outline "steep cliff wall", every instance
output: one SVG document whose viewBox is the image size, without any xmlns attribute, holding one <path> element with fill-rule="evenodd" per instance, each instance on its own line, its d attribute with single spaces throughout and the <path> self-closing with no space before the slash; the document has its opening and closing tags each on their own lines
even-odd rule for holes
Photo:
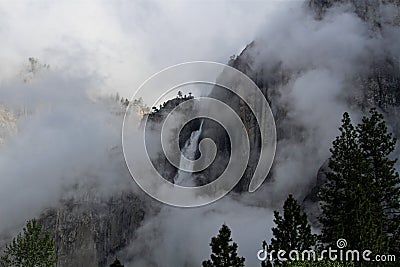
<svg viewBox="0 0 400 267">
<path fill-rule="evenodd" d="M 129 244 L 134 237 L 135 231 L 146 217 L 151 215 L 154 210 L 149 204 L 153 202 L 141 194 L 131 192 L 117 194 L 105 200 L 98 199 L 92 196 L 88 196 L 86 200 L 80 199 L 72 199 L 63 201 L 61 208 L 54 208 L 46 210 L 40 217 L 40 221 L 44 226 L 44 228 L 50 231 L 55 239 L 55 245 L 57 257 L 57 266 L 86 267 L 108 266 L 113 260 L 119 251 Z"/>
<path fill-rule="evenodd" d="M 383 24 L 387 24 L 387 23 L 399 25 L 400 21 L 400 15 L 399 10 L 392 10 L 392 15 L 389 19 L 387 16 L 382 16 L 381 12 L 385 9 L 384 5 L 390 4 L 394 6 L 400 6 L 400 0 L 366 0 L 362 1 L 356 0 L 310 0 L 308 4 L 311 10 L 315 11 L 317 18 L 322 18 L 328 9 L 336 5 L 345 4 L 352 8 L 357 15 L 363 20 L 367 22 L 372 29 L 376 29 L 381 28 Z"/>
<path fill-rule="evenodd" d="M 397 35 L 392 30 L 399 26 L 400 1 L 328 1 L 316 1 L 312 0 L 303 8 L 307 9 L 304 14 L 310 11 L 315 12 L 316 21 L 315 28 L 322 27 L 328 23 L 331 18 L 323 22 L 318 27 L 318 21 L 323 19 L 325 15 L 330 12 L 332 8 L 343 8 L 341 12 L 354 13 L 365 23 L 368 31 L 366 39 L 374 40 L 374 46 L 377 50 L 358 57 L 353 64 L 359 70 L 352 73 L 347 73 L 343 70 L 341 74 L 346 77 L 340 81 L 343 88 L 340 97 L 344 106 L 356 111 L 365 112 L 371 107 L 376 106 L 385 113 L 386 118 L 396 134 L 400 136 L 400 124 L 398 118 L 400 114 L 400 57 L 390 46 L 391 35 Z M 275 58 L 273 54 L 266 55 L 265 51 L 268 51 L 269 41 L 260 39 L 253 42 L 246 47 L 240 55 L 230 61 L 230 65 L 245 73 L 257 84 L 271 106 L 276 121 L 278 142 L 283 143 L 301 144 L 310 133 L 305 130 L 307 126 L 293 116 L 297 111 L 293 109 L 293 103 L 288 102 L 290 91 L 297 79 L 307 72 L 320 68 L 324 71 L 326 67 L 323 62 L 316 62 L 323 67 L 311 65 L 305 66 L 289 65 L 281 60 L 274 63 Z M 238 192 L 246 191 L 257 163 L 259 148 L 259 137 L 260 133 L 254 117 L 244 103 L 228 92 L 224 92 L 217 88 L 210 95 L 222 100 L 236 110 L 245 125 L 248 132 L 252 153 L 250 162 L 242 179 L 236 188 Z M 206 123 L 204 131 L 218 140 L 219 149 L 226 151 L 230 148 L 226 145 L 229 141 L 225 133 L 217 129 L 210 129 Z M 288 151 L 283 151 L 278 143 L 277 152 L 277 158 L 285 158 Z M 315 56 L 311 50 L 308 58 L 317 57 L 320 52 L 316 51 Z M 320 51 L 330 49 L 322 47 L 327 44 L 321 43 Z M 292 44 L 293 50 L 297 49 L 296 44 Z M 283 150 L 291 149 L 286 145 Z M 211 168 L 208 175 L 215 171 Z M 272 178 L 274 171 L 274 167 L 270 175 Z M 289 35 L 287 42 L 291 42 Z M 218 152 L 222 155 L 228 153 Z M 279 54 L 281 51 L 273 51 Z M 335 58 L 331 58 L 332 63 Z M 324 90 L 323 85 L 320 90 Z M 338 116 L 337 121 L 341 120 Z M 338 38 L 342 38 L 339 34 Z"/>
</svg>

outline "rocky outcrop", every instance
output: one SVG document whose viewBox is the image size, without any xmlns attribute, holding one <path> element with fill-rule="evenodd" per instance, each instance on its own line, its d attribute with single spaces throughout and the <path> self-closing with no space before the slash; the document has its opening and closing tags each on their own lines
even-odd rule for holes
<svg viewBox="0 0 400 267">
<path fill-rule="evenodd" d="M 376 30 L 382 27 L 383 24 L 389 23 L 395 25 L 400 25 L 400 9 L 399 11 L 400 4 L 400 0 L 365 0 L 361 1 L 357 0 L 309 0 L 309 7 L 316 13 L 316 17 L 320 19 L 324 16 L 328 9 L 336 5 L 346 4 L 353 9 L 354 13 L 356 13 L 360 18 L 368 23 L 371 29 Z M 395 7 L 395 10 L 391 10 L 392 16 L 388 17 L 386 16 L 382 16 L 382 12 L 388 11 L 382 5 L 390 5 L 389 9 L 390 8 Z"/>
<path fill-rule="evenodd" d="M 261 69 L 254 66 L 254 56 L 256 52 L 258 44 L 252 41 L 236 58 L 231 59 L 228 64 L 244 73 L 254 81 L 266 98 L 272 110 L 277 128 L 277 136 L 281 139 L 293 137 L 295 132 L 299 133 L 302 126 L 295 123 L 288 123 L 286 119 L 286 114 L 288 111 L 285 106 L 276 104 L 281 93 L 279 89 L 282 85 L 287 83 L 290 77 L 290 73 L 286 70 L 281 69 L 278 64 L 271 72 L 266 73 Z M 248 106 L 239 97 L 227 90 L 221 90 L 221 88 L 215 88 L 209 96 L 218 99 L 229 105 L 239 116 L 243 123 L 248 134 L 249 142 L 251 151 L 248 165 L 241 179 L 234 189 L 237 192 L 247 192 L 256 167 L 258 163 L 261 145 L 260 130 L 255 117 Z M 223 128 L 212 122 L 205 122 L 203 129 L 202 138 L 211 138 L 217 145 L 218 150 L 216 159 L 212 165 L 203 172 L 206 177 L 214 177 L 221 173 L 225 168 L 229 159 L 230 143 L 228 135 Z M 265 107 L 261 104 L 256 108 L 260 108 L 263 114 Z M 273 176 L 273 168 L 269 175 Z M 302 137 L 298 136 L 300 142 Z"/>
<path fill-rule="evenodd" d="M 145 127 L 145 134 L 147 150 L 148 153 L 153 165 L 164 178 L 173 183 L 174 178 L 177 173 L 177 168 L 172 165 L 166 157 L 162 150 L 161 139 L 161 132 L 164 121 L 169 113 L 176 108 L 177 114 L 181 115 L 182 121 L 188 116 L 190 117 L 196 113 L 196 107 L 191 104 L 186 107 L 178 106 L 184 102 L 193 99 L 194 96 L 184 97 L 177 97 L 166 102 L 158 108 L 153 107 L 153 112 L 149 113 L 143 118 L 141 127 Z M 199 129 L 201 123 L 199 119 L 196 119 L 189 121 L 185 126 L 176 121 L 176 131 L 171 133 L 174 137 L 178 137 L 180 150 L 182 150 L 186 142 L 190 137 L 191 133 Z M 183 126 L 182 130 L 178 132 L 179 126 Z M 143 123 L 147 120 L 146 124 Z"/>
<path fill-rule="evenodd" d="M 11 134 L 15 134 L 17 131 L 17 119 L 15 115 L 10 111 L 5 108 L 1 105 L 0 106 L 0 145 L 3 144 L 5 138 Z"/>
<path fill-rule="evenodd" d="M 366 112 L 371 107 L 379 107 L 385 114 L 386 118 L 396 134 L 400 136 L 400 123 L 398 119 L 400 112 L 400 59 L 388 51 L 382 51 L 376 55 L 370 55 L 372 63 L 368 67 L 368 71 L 354 75 L 348 82 L 348 94 L 343 96 L 354 109 Z M 283 93 L 282 88 L 287 85 L 293 75 L 303 70 L 283 68 L 279 62 L 266 70 L 260 67 L 260 62 L 256 63 L 259 49 L 264 43 L 251 42 L 236 58 L 232 58 L 228 64 L 249 76 L 258 86 L 270 104 L 276 123 L 278 141 L 289 139 L 298 143 L 303 141 L 304 125 L 297 121 L 288 118 L 289 108 L 279 100 Z M 400 2 L 396 0 L 390 1 L 368 0 L 369 1 L 311 0 L 308 5 L 316 14 L 317 19 L 321 19 L 330 7 L 341 4 L 345 4 L 364 21 L 369 25 L 371 36 L 383 34 L 383 25 L 399 25 L 398 20 L 400 13 Z M 237 97 L 226 91 L 222 91 L 218 88 L 211 93 L 212 97 L 222 100 L 229 105 L 238 113 L 244 124 L 248 133 L 251 150 L 250 161 L 244 175 L 235 190 L 239 192 L 246 191 L 258 161 L 260 133 L 254 117 L 246 105 Z M 202 137 L 211 137 L 217 144 L 221 157 L 229 155 L 229 139 L 224 131 L 205 123 Z M 392 16 L 382 16 L 385 6 L 382 4 L 390 4 L 394 8 Z M 217 167 L 211 167 L 210 170 L 206 170 L 207 176 L 216 172 Z M 280 148 L 278 144 L 277 151 L 278 156 Z M 273 169 L 269 176 L 273 176 Z M 316 182 L 310 188 L 314 186 Z"/>
<path fill-rule="evenodd" d="M 85 201 L 72 199 L 63 202 L 61 208 L 54 208 L 46 210 L 40 217 L 40 221 L 43 225 L 45 229 L 51 232 L 55 240 L 55 245 L 57 257 L 57 266 L 68 267 L 87 267 L 108 266 L 115 257 L 118 251 L 127 246 L 134 236 L 136 230 L 148 214 L 151 214 L 151 209 L 148 204 L 148 200 L 139 197 L 133 193 L 124 193 L 114 196 L 106 200 L 94 200 L 92 197 Z"/>
</svg>

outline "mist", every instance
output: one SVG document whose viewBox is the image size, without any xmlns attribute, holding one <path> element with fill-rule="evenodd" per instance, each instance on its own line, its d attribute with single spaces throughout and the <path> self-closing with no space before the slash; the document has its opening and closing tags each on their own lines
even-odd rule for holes
<svg viewBox="0 0 400 267">
<path fill-rule="evenodd" d="M 0 147 L 0 234 L 10 237 L 19 231 L 26 220 L 38 216 L 46 208 L 60 206 L 62 198 L 87 199 L 106 198 L 124 191 L 142 193 L 130 176 L 122 155 L 121 134 L 123 108 L 115 99 L 116 91 L 128 99 L 146 78 L 165 67 L 186 61 L 197 60 L 209 60 L 226 63 L 231 55 L 240 53 L 244 46 L 255 39 L 255 48 L 249 52 L 254 70 L 262 70 L 264 83 L 268 83 L 277 67 L 286 75 L 286 81 L 270 87 L 275 91 L 272 106 L 286 107 L 287 116 L 281 126 L 288 131 L 302 127 L 301 139 L 294 133 L 279 140 L 272 181 L 267 182 L 255 193 L 231 194 L 214 203 L 200 208 L 186 209 L 162 206 L 159 213 L 145 220 L 128 247 L 117 253 L 126 266 L 198 266 L 211 252 L 208 244 L 224 222 L 231 228 L 233 240 L 239 244 L 238 254 L 245 257 L 248 266 L 258 266 L 257 253 L 263 240 L 270 241 L 273 216 L 273 210 L 280 208 L 288 193 L 293 193 L 301 203 L 316 178 L 317 171 L 329 156 L 329 147 L 337 133 L 343 111 L 349 111 L 355 122 L 362 116 L 347 99 L 355 89 L 352 87 L 354 76 L 364 73 L 373 62 L 372 58 L 381 54 L 384 50 L 398 56 L 400 41 L 398 27 L 388 26 L 382 30 L 383 34 L 373 35 L 366 24 L 346 5 L 332 7 L 322 20 L 317 20 L 301 1 L 263 3 L 258 1 L 252 3 L 220 1 L 207 4 L 165 1 L 121 1 L 115 2 L 87 1 L 82 4 L 75 1 L 44 1 L 25 4 L 18 2 L 0 2 L 0 58 L 0 112 L 6 124 Z M 29 57 L 38 58 L 40 63 L 50 64 L 25 80 Z M 387 8 L 382 7 L 383 14 L 392 15 Z"/>
<path fill-rule="evenodd" d="M 273 79 L 270 75 L 285 76 L 284 81 L 275 86 L 272 82 L 272 106 L 284 108 L 287 113 L 281 125 L 284 135 L 278 142 L 278 152 L 275 158 L 274 181 L 268 190 L 278 200 L 286 197 L 289 192 L 296 192 L 299 197 L 307 193 L 311 184 L 315 183 L 317 171 L 328 158 L 330 154 L 329 149 L 333 140 L 339 133 L 338 129 L 344 111 L 349 112 L 353 120 L 357 123 L 362 115 L 361 110 L 354 104 L 361 100 L 356 98 L 364 88 L 355 88 L 355 80 L 368 72 L 375 58 L 381 55 L 387 48 L 385 44 L 385 36 L 371 32 L 367 23 L 361 20 L 348 5 L 337 5 L 328 10 L 322 20 L 316 20 L 314 13 L 304 7 L 303 3 L 278 10 L 271 19 L 274 24 L 269 24 L 261 30 L 255 41 L 254 49 L 249 52 L 249 56 L 254 59 L 254 69 L 258 69 L 265 74 L 263 81 L 270 84 Z M 275 72 L 278 66 L 279 72 Z"/>
<path fill-rule="evenodd" d="M 83 72 L 93 75 L 102 80 L 102 84 L 96 90 L 103 93 L 117 92 L 129 98 L 145 79 L 164 68 L 181 62 L 197 60 L 209 60 L 225 63 L 230 56 L 237 53 L 248 43 L 252 41 L 258 28 L 274 10 L 277 3 L 264 3 L 254 0 L 250 5 L 244 2 L 218 1 L 207 1 L 203 3 L 195 1 L 116 1 L 112 2 L 89 0 L 81 2 L 75 1 L 54 1 L 43 0 L 32 2 L 20 2 L 0 1 L 0 34 L 3 40 L 1 45 L 0 78 L 13 77 L 29 57 L 34 57 L 53 67 L 60 67 L 69 73 L 76 75 Z M 247 17 L 250 10 L 252 15 Z"/>
<path fill-rule="evenodd" d="M 16 132 L 10 132 L 1 147 L 0 160 L 1 194 L 0 217 L 0 230 L 3 231 L 12 226 L 23 224 L 25 220 L 37 216 L 45 207 L 56 206 L 61 197 L 67 197 L 74 184 L 84 188 L 74 191 L 75 196 L 89 195 L 91 187 L 100 196 L 120 190 L 130 182 L 127 174 L 121 176 L 121 170 L 125 170 L 121 156 L 112 157 L 113 147 L 118 146 L 120 140 L 119 136 L 121 119 L 112 113 L 113 103 L 107 99 L 90 99 L 87 89 L 92 85 L 90 80 L 64 76 L 50 71 L 42 76 L 27 83 L 20 81 L 11 81 L 3 83 L 0 97 L 8 110 L 16 116 Z"/>
<path fill-rule="evenodd" d="M 363 114 L 349 99 L 361 89 L 354 87 L 354 77 L 366 73 L 373 62 L 373 57 L 379 57 L 384 50 L 394 51 L 393 36 L 389 35 L 372 34 L 367 23 L 361 20 L 348 5 L 338 5 L 330 9 L 322 20 L 315 20 L 315 14 L 306 8 L 303 2 L 290 2 L 279 6 L 257 33 L 254 46 L 244 53 L 251 63 L 250 68 L 266 75 L 260 78 L 265 84 L 273 80 L 272 75 L 286 75 L 287 81 L 271 87 L 272 107 L 285 107 L 287 114 L 281 125 L 286 132 L 301 128 L 301 132 L 288 134 L 278 141 L 278 152 L 274 162 L 272 181 L 267 182 L 255 193 L 232 198 L 232 194 L 213 204 L 192 210 L 187 210 L 165 207 L 159 215 L 148 222 L 138 231 L 138 238 L 132 241 L 132 246 L 128 250 L 133 260 L 129 262 L 134 266 L 156 266 L 161 263 L 166 266 L 193 266 L 208 258 L 210 253 L 210 248 L 206 246 L 224 222 L 231 227 L 234 241 L 239 244 L 239 255 L 246 257 L 246 265 L 253 266 L 259 265 L 256 254 L 261 245 L 262 240 L 270 241 L 273 215 L 272 210 L 280 208 L 289 193 L 293 193 L 301 204 L 316 181 L 317 172 L 330 155 L 329 148 L 337 133 L 343 113 L 347 110 L 356 124 Z M 384 31 L 392 31 L 396 28 L 384 26 Z M 278 65 L 281 72 L 275 73 Z"/>
</svg>

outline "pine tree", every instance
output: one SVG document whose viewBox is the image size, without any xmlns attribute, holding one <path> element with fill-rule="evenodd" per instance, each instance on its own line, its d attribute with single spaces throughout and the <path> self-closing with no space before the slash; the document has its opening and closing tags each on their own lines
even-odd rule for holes
<svg viewBox="0 0 400 267">
<path fill-rule="evenodd" d="M 237 250 L 238 246 L 234 241 L 231 245 L 232 240 L 231 235 L 231 231 L 227 225 L 224 223 L 219 231 L 219 233 L 216 237 L 212 237 L 210 245 L 212 250 L 211 260 L 203 261 L 202 266 L 205 267 L 244 267 L 245 258 L 237 256 Z"/>
<path fill-rule="evenodd" d="M 400 177 L 394 166 L 397 159 L 391 160 L 390 156 L 395 150 L 397 140 L 388 132 L 387 127 L 382 114 L 378 113 L 376 109 L 370 109 L 370 117 L 364 117 L 357 128 L 360 144 L 365 160 L 367 160 L 368 174 L 370 184 L 367 188 L 367 195 L 371 198 L 373 205 L 371 212 L 374 220 L 370 222 L 374 227 L 378 229 L 387 237 L 388 241 L 385 247 L 389 248 L 389 252 L 399 253 L 400 249 L 400 241 L 398 237 L 400 224 Z M 385 251 L 384 247 L 380 247 L 381 250 Z"/>
<path fill-rule="evenodd" d="M 276 253 L 280 250 L 284 250 L 288 253 L 292 250 L 302 251 L 311 249 L 316 243 L 316 236 L 311 233 L 311 227 L 308 223 L 306 214 L 301 212 L 301 207 L 290 193 L 283 206 L 283 218 L 278 211 L 274 211 L 274 222 L 277 226 L 271 229 L 274 237 L 271 241 L 271 245 L 267 248 L 269 252 L 274 251 L 272 254 L 275 264 L 281 264 L 276 257 Z M 266 263 L 262 263 L 262 266 L 268 266 L 268 262 Z M 264 241 L 264 247 L 267 245 Z"/>
<path fill-rule="evenodd" d="M 341 133 L 333 142 L 333 148 L 329 149 L 332 154 L 329 160 L 329 167 L 332 171 L 327 173 L 327 181 L 320 190 L 319 197 L 322 202 L 321 206 L 323 213 L 319 219 L 323 226 L 321 238 L 324 243 L 334 243 L 337 239 L 342 238 L 344 233 L 349 233 L 349 230 L 355 226 L 350 223 L 353 219 L 355 213 L 359 207 L 354 205 L 353 200 L 350 196 L 349 187 L 351 180 L 356 177 L 360 176 L 359 171 L 362 159 L 362 155 L 356 140 L 357 134 L 355 128 L 351 122 L 349 114 L 347 112 L 343 114 L 342 125 L 339 129 Z M 348 234 L 345 239 L 349 239 Z"/>
<path fill-rule="evenodd" d="M 113 263 L 108 266 L 113 267 L 124 267 L 124 265 L 120 262 L 118 258 L 116 257 Z"/>
<path fill-rule="evenodd" d="M 43 267 L 55 266 L 56 258 L 54 248 L 54 242 L 47 231 L 43 232 L 42 227 L 34 218 L 33 220 L 28 221 L 22 233 L 19 233 L 17 237 L 13 239 L 11 243 L 6 246 L 5 250 L 0 262 L 2 266 L 13 266 L 36 267 L 38 266 Z"/>
<path fill-rule="evenodd" d="M 327 173 L 327 181 L 320 191 L 320 197 L 323 215 L 319 218 L 323 226 L 321 240 L 328 245 L 334 246 L 338 238 L 346 238 L 348 245 L 347 249 L 370 250 L 376 253 L 387 253 L 391 251 L 399 252 L 399 243 L 398 236 L 400 201 L 399 175 L 395 170 L 394 165 L 396 161 L 388 158 L 395 148 L 396 140 L 391 134 L 387 132 L 387 127 L 382 115 L 378 113 L 375 109 L 371 109 L 369 118 L 364 116 L 361 123 L 354 127 L 347 112 L 343 114 L 342 125 L 339 129 L 341 134 L 336 138 L 331 149 L 332 154 L 329 161 L 331 171 Z"/>
</svg>

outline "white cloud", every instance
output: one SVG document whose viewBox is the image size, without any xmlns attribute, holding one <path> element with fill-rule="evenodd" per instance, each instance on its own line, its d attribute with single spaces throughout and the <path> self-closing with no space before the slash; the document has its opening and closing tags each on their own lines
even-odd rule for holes
<svg viewBox="0 0 400 267">
<path fill-rule="evenodd" d="M 103 88 L 98 88 L 110 92 L 118 91 L 127 97 L 150 75 L 170 65 L 191 60 L 208 60 L 226 62 L 231 54 L 238 53 L 238 49 L 254 39 L 254 35 L 260 25 L 268 18 L 268 14 L 274 10 L 276 3 L 255 2 L 207 1 L 102 1 L 87 0 L 85 1 L 0 1 L 0 34 L 1 40 L 0 67 L 3 79 L 11 76 L 28 57 L 35 57 L 55 68 L 61 67 L 66 71 L 77 73 L 90 73 L 99 76 L 104 82 Z"/>
</svg>

